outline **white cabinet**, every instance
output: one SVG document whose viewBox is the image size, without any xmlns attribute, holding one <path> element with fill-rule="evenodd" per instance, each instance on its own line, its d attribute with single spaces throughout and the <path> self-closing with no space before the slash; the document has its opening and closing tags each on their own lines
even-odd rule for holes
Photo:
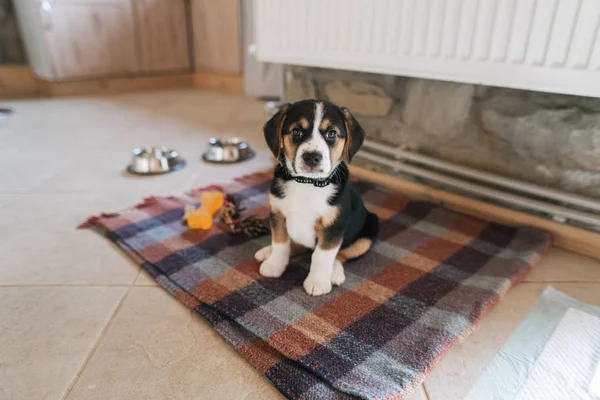
<svg viewBox="0 0 600 400">
<path fill-rule="evenodd" d="M 196 67 L 202 70 L 232 75 L 239 75 L 242 71 L 241 48 L 241 27 L 240 0 L 191 0 L 191 10 L 193 25 Z"/>
<path fill-rule="evenodd" d="M 188 39 L 188 27 L 184 0 L 20 0 L 16 2 L 18 15 L 23 29 L 24 39 L 31 65 L 36 75 L 47 80 L 58 81 L 106 76 L 127 76 L 157 72 L 180 72 L 191 69 Z"/>
<path fill-rule="evenodd" d="M 188 43 L 188 30 L 185 4 L 185 0 L 134 0 L 135 19 L 137 24 L 137 36 L 140 50 L 141 68 L 144 72 L 156 72 L 174 70 L 185 70 L 190 68 L 190 47 Z"/>
<path fill-rule="evenodd" d="M 140 64 L 137 57 L 133 10 L 129 1 L 113 0 L 94 1 L 78 0 L 57 0 L 41 2 L 45 28 L 44 32 L 57 78 L 62 79 L 103 75 L 132 74 L 140 71 Z"/>
</svg>

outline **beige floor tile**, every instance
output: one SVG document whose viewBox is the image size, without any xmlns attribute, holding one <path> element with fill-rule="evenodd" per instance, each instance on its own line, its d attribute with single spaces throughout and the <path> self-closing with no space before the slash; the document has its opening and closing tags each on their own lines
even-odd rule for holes
<svg viewBox="0 0 600 400">
<path fill-rule="evenodd" d="M 260 103 L 237 96 L 233 99 L 226 97 L 227 102 L 242 102 L 244 113 L 240 116 L 239 107 L 227 106 L 218 95 L 214 105 L 201 95 L 191 96 L 190 92 L 183 92 L 185 101 L 180 99 L 172 104 L 172 93 L 166 92 L 155 96 L 166 104 L 162 107 L 135 104 L 134 107 L 149 107 L 145 112 L 147 116 L 143 121 L 136 122 L 130 131 L 108 138 L 98 146 L 84 150 L 64 168 L 35 189 L 40 192 L 55 191 L 83 191 L 90 192 L 109 191 L 134 193 L 138 196 L 177 194 L 193 188 L 215 183 L 224 183 L 238 176 L 273 167 L 272 156 L 264 141 L 262 130 L 265 116 Z M 123 172 L 129 162 L 131 151 L 134 147 L 164 145 L 177 149 L 187 161 L 187 166 L 182 170 L 172 174 L 149 177 L 137 177 Z M 231 165 L 217 165 L 205 163 L 200 158 L 205 149 L 209 138 L 214 136 L 221 137 L 245 137 L 257 152 L 257 157 L 243 163 Z M 135 97 L 115 98 L 123 105 L 131 106 L 129 101 Z M 254 118 L 243 118 L 249 109 L 255 113 Z M 111 114 L 103 118 L 118 118 Z"/>
<path fill-rule="evenodd" d="M 12 202 L 19 197 L 20 197 L 20 193 L 1 193 L 0 191 L 0 213 L 2 209 L 2 208 Z"/>
<path fill-rule="evenodd" d="M 414 391 L 406 400 L 428 400 L 423 387 L 421 386 Z"/>
<path fill-rule="evenodd" d="M 134 192 L 138 195 L 171 194 L 209 183 L 222 182 L 244 173 L 249 173 L 272 166 L 270 155 L 263 138 L 262 125 L 266 117 L 262 103 L 238 95 L 203 92 L 195 90 L 182 90 L 120 96 L 20 100 L 11 105 L 15 110 L 14 116 L 3 121 L 3 129 L 0 133 L 0 165 L 2 170 L 0 191 L 18 191 L 35 190 L 39 192 L 66 191 L 90 191 L 109 190 Z M 172 175 L 142 179 L 122 174 L 134 147 L 164 144 L 179 150 L 188 161 L 188 165 L 184 170 Z M 199 160 L 208 140 L 212 136 L 227 137 L 236 136 L 246 138 L 259 153 L 258 157 L 243 164 L 224 166 L 207 165 Z"/>
<path fill-rule="evenodd" d="M 537 283 L 522 283 L 511 290 L 489 314 L 485 316 L 474 332 L 463 342 L 450 351 L 425 381 L 425 386 L 431 400 L 462 400 L 508 339 L 511 334 L 534 304 L 548 285 Z M 558 283 L 551 286 L 579 300 L 600 306 L 600 283 Z"/>
<path fill-rule="evenodd" d="M 74 153 L 67 153 L 58 157 L 50 152 L 43 150 L 35 150 L 27 149 L 21 150 L 16 149 L 0 149 L 0 192 L 12 192 L 27 191 L 32 189 L 44 182 L 58 172 L 65 168 L 76 156 Z"/>
<path fill-rule="evenodd" d="M 158 286 L 157 282 L 145 271 L 141 269 L 134 283 L 135 286 Z"/>
<path fill-rule="evenodd" d="M 134 287 L 112 322 L 103 340 L 92 357 L 67 398 L 71 400 L 78 399 L 92 400 L 97 399 L 201 399 L 242 399 L 248 395 L 259 395 L 262 400 L 283 398 L 274 388 L 203 321 L 160 288 L 150 287 Z"/>
<path fill-rule="evenodd" d="M 127 193 L 135 196 L 137 203 L 144 197 L 155 195 L 177 195 L 194 188 L 216 183 L 226 183 L 239 176 L 273 167 L 270 154 L 264 151 L 257 157 L 240 164 L 228 165 L 220 165 L 206 164 L 199 159 L 204 147 L 190 142 L 187 146 L 181 145 L 173 147 L 179 150 L 187 162 L 187 166 L 181 170 L 170 174 L 154 176 L 135 176 L 124 171 L 130 160 L 130 152 L 133 146 L 124 146 L 119 150 L 107 150 L 85 155 L 80 159 L 74 161 L 70 168 L 66 168 L 36 188 L 36 192 L 67 191 L 73 191 L 95 193 Z M 127 207 L 136 203 L 124 203 L 120 207 Z"/>
<path fill-rule="evenodd" d="M 0 164 L 2 168 L 0 175 L 0 190 L 5 191 L 32 190 L 59 172 L 67 168 L 73 168 L 73 161 L 81 158 L 81 154 L 97 151 L 99 144 L 112 136 L 117 136 L 130 129 L 141 117 L 134 118 L 135 114 L 120 110 L 116 106 L 108 104 L 100 98 L 94 99 L 49 99 L 21 100 L 12 105 L 16 112 L 9 118 L 2 121 L 2 132 L 0 132 Z M 103 118 L 110 114 L 113 118 Z"/>
<path fill-rule="evenodd" d="M 55 98 L 16 100 L 11 103 L 15 113 L 9 118 L 3 121 L 0 136 L 0 149 L 39 150 L 45 151 L 52 150 L 62 150 L 57 154 L 63 158 L 67 153 L 80 151 L 84 148 L 92 148 L 109 137 L 122 135 L 148 116 L 145 110 L 121 104 L 116 104 L 112 102 L 110 97 L 79 97 L 75 98 Z"/>
<path fill-rule="evenodd" d="M 0 399 L 61 399 L 67 389 L 74 379 L 126 291 L 126 288 L 114 287 L 110 288 L 86 287 L 0 287 L 0 303 L 2 308 L 0 320 Z"/>
<path fill-rule="evenodd" d="M 140 268 L 114 245 L 89 229 L 79 230 L 75 227 L 92 215 L 121 208 L 125 204 L 134 200 L 118 194 L 104 195 L 61 193 L 59 194 L 17 194 L 13 200 L 0 209 L 0 235 L 2 242 L 0 249 L 0 285 L 65 284 L 105 284 L 128 285 L 133 282 Z"/>
<path fill-rule="evenodd" d="M 596 260 L 557 248 L 553 246 L 548 253 L 524 280 L 531 282 L 555 282 L 562 281 L 567 282 L 571 281 L 578 282 L 600 282 L 600 261 Z"/>
</svg>

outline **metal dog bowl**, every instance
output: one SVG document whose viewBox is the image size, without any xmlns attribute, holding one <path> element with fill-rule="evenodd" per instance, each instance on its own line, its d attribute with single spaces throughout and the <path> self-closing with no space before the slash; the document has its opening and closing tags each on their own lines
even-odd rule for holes
<svg viewBox="0 0 600 400">
<path fill-rule="evenodd" d="M 177 151 L 164 147 L 146 147 L 144 148 L 137 148 L 133 150 L 132 160 L 127 169 L 130 173 L 142 175 L 149 175 L 162 174 L 179 170 L 185 166 L 185 160 L 182 159 Z"/>
<path fill-rule="evenodd" d="M 209 141 L 209 145 L 207 150 L 202 157 L 204 161 L 216 163 L 234 163 L 243 161 L 252 158 L 255 154 L 248 145 L 248 143 L 238 138 L 234 138 L 223 140 L 215 138 L 211 138 Z"/>
</svg>

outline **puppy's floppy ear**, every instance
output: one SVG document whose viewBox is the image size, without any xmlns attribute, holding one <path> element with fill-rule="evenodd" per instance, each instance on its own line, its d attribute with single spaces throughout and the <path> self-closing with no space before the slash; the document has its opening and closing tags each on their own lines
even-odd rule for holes
<svg viewBox="0 0 600 400">
<path fill-rule="evenodd" d="M 353 157 L 359 150 L 363 143 L 365 134 L 363 129 L 354 117 L 347 108 L 343 107 L 341 109 L 344 118 L 347 135 L 345 146 L 345 153 L 349 163 Z"/>
<path fill-rule="evenodd" d="M 270 120 L 266 122 L 263 128 L 265 139 L 274 156 L 278 159 L 283 145 L 282 130 L 286 115 L 288 108 L 289 110 L 290 104 L 288 103 L 281 106 L 279 110 Z"/>
</svg>

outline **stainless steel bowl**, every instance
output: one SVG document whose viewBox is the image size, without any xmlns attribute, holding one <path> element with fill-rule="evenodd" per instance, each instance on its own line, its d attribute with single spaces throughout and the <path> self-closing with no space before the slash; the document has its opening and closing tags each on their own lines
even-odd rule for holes
<svg viewBox="0 0 600 400">
<path fill-rule="evenodd" d="M 133 150 L 132 159 L 131 163 L 127 168 L 130 173 L 145 175 L 163 174 L 181 169 L 185 166 L 185 162 L 180 156 L 178 152 L 172 149 L 162 146 L 164 147 L 151 147 L 137 148 Z"/>
<path fill-rule="evenodd" d="M 238 138 L 234 138 L 223 140 L 215 138 L 210 138 L 207 150 L 203 155 L 203 159 L 208 162 L 221 163 L 234 163 L 243 161 L 253 157 L 254 153 L 249 146 L 248 143 Z"/>
</svg>

